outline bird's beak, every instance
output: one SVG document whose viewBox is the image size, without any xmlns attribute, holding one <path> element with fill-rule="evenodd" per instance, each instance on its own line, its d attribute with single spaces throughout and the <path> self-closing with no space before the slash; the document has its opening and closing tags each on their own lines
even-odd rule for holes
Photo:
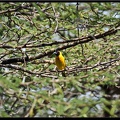
<svg viewBox="0 0 120 120">
<path fill-rule="evenodd" d="M 50 57 L 55 56 L 56 56 L 57 52 L 53 52 L 50 56 Z"/>
<path fill-rule="evenodd" d="M 54 52 L 50 55 L 49 56 L 50 58 L 54 55 L 58 54 L 56 53 L 58 52 Z"/>
<path fill-rule="evenodd" d="M 56 55 L 58 53 L 56 51 L 52 53 Z"/>
</svg>

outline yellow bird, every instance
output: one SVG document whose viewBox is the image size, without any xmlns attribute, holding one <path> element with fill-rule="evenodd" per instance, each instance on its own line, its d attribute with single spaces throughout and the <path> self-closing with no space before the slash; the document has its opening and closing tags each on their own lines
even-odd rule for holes
<svg viewBox="0 0 120 120">
<path fill-rule="evenodd" d="M 60 51 L 57 51 L 53 53 L 56 55 L 55 62 L 56 65 L 58 70 L 65 70 L 66 65 L 65 60 L 65 59 Z"/>
</svg>

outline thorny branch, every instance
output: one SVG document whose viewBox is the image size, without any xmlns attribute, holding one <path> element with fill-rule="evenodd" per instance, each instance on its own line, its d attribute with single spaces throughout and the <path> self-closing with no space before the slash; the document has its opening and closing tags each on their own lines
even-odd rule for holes
<svg viewBox="0 0 120 120">
<path fill-rule="evenodd" d="M 39 45 L 38 45 L 35 47 L 45 46 L 59 44 L 65 44 L 65 45 L 61 46 L 63 47 L 58 47 L 57 50 L 61 50 L 65 49 L 81 44 L 89 42 L 93 40 L 103 38 L 110 35 L 117 33 L 117 32 L 120 28 L 117 26 L 119 28 L 108 30 L 110 31 L 105 32 L 101 34 L 99 34 L 92 36 L 88 35 L 90 36 L 79 38 L 75 38 L 77 39 L 67 41 L 59 42 L 47 43 Z M 50 50 L 50 51 L 43 53 L 33 57 L 34 56 L 32 56 L 28 58 L 27 57 L 25 58 L 26 62 L 34 60 L 43 58 L 43 57 L 51 55 L 55 50 Z M 2 60 L 1 64 L 9 64 L 13 63 L 20 62 L 24 63 L 24 59 L 22 58 L 12 58 L 10 59 Z M 0 46 L 1 48 L 3 47 L 5 48 L 4 44 L 3 46 Z M 5 47 L 10 48 L 10 45 L 9 47 L 7 46 Z M 68 44 L 66 46 L 66 44 L 66 43 L 70 43 Z M 28 45 L 24 46 L 24 47 L 28 47 L 26 46 Z"/>
<path fill-rule="evenodd" d="M 106 68 L 110 66 L 111 66 L 112 63 L 116 63 L 115 62 L 120 60 L 120 57 L 116 58 L 118 59 L 114 59 L 112 60 L 107 62 L 103 62 L 96 64 L 93 66 L 82 67 L 80 66 L 76 66 L 72 68 L 68 66 L 69 68 L 67 71 L 68 74 L 73 73 L 77 71 L 78 72 L 86 70 L 90 70 L 96 68 L 100 66 L 102 68 L 98 70 L 103 70 L 101 69 Z M 53 70 L 54 71 L 45 72 L 47 71 L 41 72 L 36 72 L 28 70 L 25 69 L 16 65 L 10 65 L 0 64 L 0 67 L 13 68 L 11 69 L 19 70 L 25 72 L 29 74 L 31 74 L 43 77 L 57 78 L 58 77 L 52 74 L 57 72 Z"/>
<path fill-rule="evenodd" d="M 9 9 L 1 11 L 0 10 L 0 14 L 11 13 L 11 12 L 15 12 L 19 10 L 26 9 L 28 9 L 28 5 L 21 5 L 16 8 L 14 9 Z M 29 7 L 31 6 L 30 4 Z M 32 9 L 31 8 L 31 10 L 32 10 Z"/>
</svg>

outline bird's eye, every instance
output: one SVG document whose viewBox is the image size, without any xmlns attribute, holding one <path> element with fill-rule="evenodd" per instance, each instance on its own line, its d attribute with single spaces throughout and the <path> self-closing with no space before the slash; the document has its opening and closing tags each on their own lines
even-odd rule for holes
<svg viewBox="0 0 120 120">
<path fill-rule="evenodd" d="M 57 54 L 58 55 L 61 53 L 58 51 Z"/>
</svg>

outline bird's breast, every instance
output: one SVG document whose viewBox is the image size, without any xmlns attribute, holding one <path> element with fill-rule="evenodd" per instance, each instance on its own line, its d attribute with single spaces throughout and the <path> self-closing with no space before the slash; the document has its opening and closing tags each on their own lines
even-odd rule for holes
<svg viewBox="0 0 120 120">
<path fill-rule="evenodd" d="M 56 56 L 56 61 L 55 61 L 58 69 L 60 70 L 64 70 L 65 66 L 65 62 L 64 57 L 60 56 L 58 56 L 57 58 Z"/>
</svg>

